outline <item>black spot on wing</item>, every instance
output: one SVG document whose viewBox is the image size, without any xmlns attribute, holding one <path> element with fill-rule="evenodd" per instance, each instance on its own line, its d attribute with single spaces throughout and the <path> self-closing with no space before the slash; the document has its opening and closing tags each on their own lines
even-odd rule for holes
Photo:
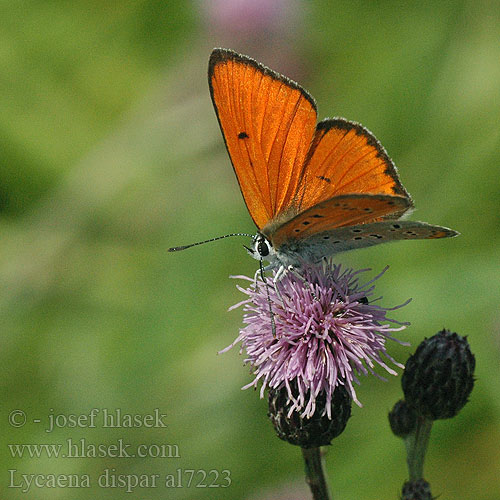
<svg viewBox="0 0 500 500">
<path fill-rule="evenodd" d="M 320 175 L 321 176 L 317 176 L 317 178 L 324 181 L 328 183 L 331 183 L 331 179 L 327 177 Z"/>
<path fill-rule="evenodd" d="M 415 232 L 411 230 L 406 230 L 408 231 L 405 231 L 405 238 L 418 237 L 418 234 Z"/>
<path fill-rule="evenodd" d="M 346 133 L 353 130 L 357 136 L 363 136 L 365 139 L 368 145 L 374 148 L 376 152 L 376 156 L 384 162 L 385 166 L 385 174 L 392 178 L 395 182 L 392 188 L 394 194 L 407 197 L 411 205 L 411 200 L 410 196 L 400 182 L 396 167 L 391 159 L 382 145 L 369 130 L 360 124 L 343 118 L 338 117 L 336 118 L 327 118 L 318 123 L 317 128 L 319 130 L 323 130 L 327 133 L 329 129 L 334 128 L 346 131 Z"/>
<path fill-rule="evenodd" d="M 238 138 L 240 139 L 244 139 L 249 138 L 249 137 L 246 132 L 243 131 L 238 134 Z"/>
</svg>

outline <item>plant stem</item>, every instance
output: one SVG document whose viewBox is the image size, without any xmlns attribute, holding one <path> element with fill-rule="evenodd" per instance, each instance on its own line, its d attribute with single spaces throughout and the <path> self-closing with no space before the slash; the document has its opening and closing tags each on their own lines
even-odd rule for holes
<svg viewBox="0 0 500 500">
<path fill-rule="evenodd" d="M 423 417 L 419 417 L 417 420 L 417 426 L 415 432 L 408 437 L 405 441 L 407 452 L 407 461 L 410 481 L 414 481 L 418 479 L 423 479 L 423 467 L 433 421 Z"/>
<path fill-rule="evenodd" d="M 332 500 L 329 494 L 323 467 L 323 459 L 319 447 L 313 448 L 301 448 L 305 463 L 305 467 L 306 481 L 310 488 L 314 500 Z"/>
</svg>

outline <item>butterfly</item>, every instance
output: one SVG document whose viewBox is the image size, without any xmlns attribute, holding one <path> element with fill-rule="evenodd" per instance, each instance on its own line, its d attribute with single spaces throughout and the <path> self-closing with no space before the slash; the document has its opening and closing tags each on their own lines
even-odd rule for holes
<svg viewBox="0 0 500 500">
<path fill-rule="evenodd" d="M 317 122 L 317 110 L 314 98 L 297 83 L 246 56 L 227 49 L 215 48 L 210 56 L 208 74 L 210 93 L 224 139 L 246 206 L 258 230 L 247 250 L 255 259 L 270 261 L 265 269 L 277 268 L 278 272 L 299 267 L 305 262 L 315 263 L 338 252 L 399 240 L 446 238 L 456 236 L 457 231 L 426 223 L 399 219 L 413 209 L 412 199 L 400 181 L 396 167 L 378 140 L 363 125 L 341 118 L 327 118 Z M 168 249 L 174 252 L 194 245 Z"/>
</svg>

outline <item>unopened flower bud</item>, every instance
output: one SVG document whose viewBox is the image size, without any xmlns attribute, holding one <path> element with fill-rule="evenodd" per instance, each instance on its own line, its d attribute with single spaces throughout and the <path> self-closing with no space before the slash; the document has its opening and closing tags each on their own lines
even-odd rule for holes
<svg viewBox="0 0 500 500">
<path fill-rule="evenodd" d="M 307 448 L 329 445 L 333 439 L 341 434 L 344 430 L 351 413 L 351 406 L 352 400 L 344 386 L 337 386 L 333 393 L 330 405 L 330 418 L 325 410 L 326 396 L 324 392 L 320 393 L 316 398 L 316 409 L 313 415 L 309 418 L 301 415 L 300 411 L 295 409 L 290 411 L 289 403 L 289 395 L 286 387 L 269 390 L 269 417 L 272 422 L 278 437 L 292 444 Z"/>
<path fill-rule="evenodd" d="M 417 421 L 417 415 L 414 409 L 407 404 L 404 400 L 400 400 L 394 405 L 393 409 L 389 412 L 388 416 L 391 429 L 394 434 L 399 437 L 404 438 L 415 430 Z"/>
<path fill-rule="evenodd" d="M 442 330 L 432 337 L 423 341 L 418 347 L 415 353 L 408 359 L 402 378 L 402 385 L 407 403 L 414 408 L 421 415 L 433 420 L 450 418 L 456 415 L 467 402 L 473 387 L 474 381 L 473 373 L 475 366 L 475 359 L 465 338 L 447 330 Z"/>
<path fill-rule="evenodd" d="M 433 500 L 433 499 L 429 483 L 423 479 L 419 479 L 412 481 L 407 481 L 403 486 L 401 499 L 404 500 Z"/>
</svg>

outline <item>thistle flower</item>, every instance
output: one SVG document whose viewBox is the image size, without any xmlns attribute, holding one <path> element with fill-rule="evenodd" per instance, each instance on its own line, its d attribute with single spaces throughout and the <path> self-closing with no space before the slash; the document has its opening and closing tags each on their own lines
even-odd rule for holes
<svg viewBox="0 0 500 500">
<path fill-rule="evenodd" d="M 386 360 L 399 367 L 404 367 L 387 354 L 386 345 L 388 339 L 405 344 L 392 337 L 392 332 L 403 330 L 408 325 L 386 317 L 387 312 L 403 306 L 408 302 L 393 308 L 385 308 L 375 304 L 376 299 L 371 299 L 374 289 L 374 283 L 387 269 L 371 280 L 363 284 L 359 282 L 360 275 L 367 270 L 354 271 L 329 262 L 318 265 L 305 265 L 300 275 L 289 271 L 275 284 L 269 279 L 264 283 L 260 276 L 255 279 L 244 276 L 234 277 L 251 282 L 247 288 L 237 287 L 249 297 L 230 309 L 243 306 L 245 324 L 236 340 L 222 352 L 227 351 L 241 341 L 241 352 L 246 351 L 245 363 L 251 364 L 255 379 L 243 388 L 255 387 L 262 381 L 260 396 L 264 396 L 265 390 L 286 388 L 288 415 L 298 411 L 301 417 L 310 418 L 315 414 L 318 397 L 323 392 L 322 413 L 331 418 L 332 396 L 337 386 L 343 385 L 352 399 L 360 406 L 353 383 L 359 384 L 358 375 L 371 373 L 385 380 L 374 372 L 374 367 L 378 364 L 391 374 L 396 375 L 395 371 L 387 365 Z"/>
</svg>

